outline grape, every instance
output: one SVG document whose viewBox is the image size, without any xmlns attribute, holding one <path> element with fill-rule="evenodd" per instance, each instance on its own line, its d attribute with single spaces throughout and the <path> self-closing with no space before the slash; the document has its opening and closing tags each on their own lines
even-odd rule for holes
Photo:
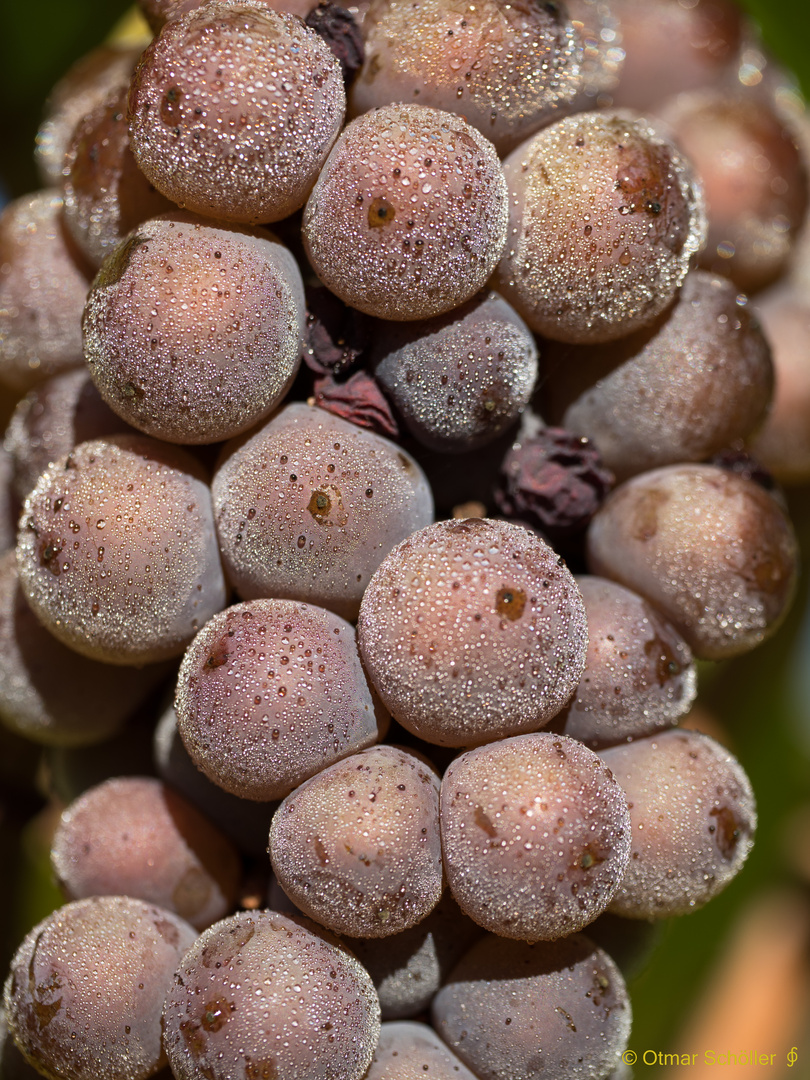
<svg viewBox="0 0 810 1080">
<path fill-rule="evenodd" d="M 704 188 L 709 231 L 700 264 L 730 277 L 739 288 L 752 292 L 774 281 L 785 266 L 795 236 L 806 215 L 808 204 L 808 173 L 792 127 L 763 94 L 741 90 L 735 94 L 723 89 L 709 89 L 682 96 L 660 111 L 678 145 L 692 162 Z"/>
<path fill-rule="evenodd" d="M 15 546 L 16 540 L 16 532 L 19 509 L 13 483 L 14 475 L 14 462 L 11 452 L 4 444 L 0 442 L 0 555 Z"/>
<path fill-rule="evenodd" d="M 8 1031 L 5 1011 L 0 1005 L 0 1076 L 5 1080 L 39 1080 L 42 1074 L 28 1063 L 17 1047 Z"/>
<path fill-rule="evenodd" d="M 62 198 L 55 190 L 45 190 L 8 203 L 0 217 L 0 383 L 22 393 L 47 377 L 82 364 L 82 347 L 79 321 L 88 286 L 87 276 L 75 257 L 64 233 L 61 218 Z"/>
<path fill-rule="evenodd" d="M 648 324 L 671 303 L 705 237 L 706 226 L 702 194 L 685 159 L 663 135 L 647 121 L 630 112 L 611 110 L 578 114 L 555 122 L 518 148 L 503 163 L 510 196 L 509 242 L 496 272 L 497 287 L 534 331 L 556 340 L 585 343 L 612 341 Z"/>
<path fill-rule="evenodd" d="M 164 710 L 154 732 L 154 759 L 157 772 L 166 783 L 179 792 L 207 816 L 240 850 L 258 858 L 266 858 L 268 833 L 277 802 L 262 803 L 241 798 L 225 791 L 206 777 L 191 760 L 177 729 L 176 712 L 172 705 Z"/>
<path fill-rule="evenodd" d="M 626 870 L 630 846 L 630 820 L 621 788 L 596 755 L 574 739 L 546 732 L 511 738 L 472 750 L 453 761 L 444 776 L 441 795 L 442 846 L 448 883 L 462 911 L 485 928 L 504 937 L 526 940 L 553 940 L 582 929 L 606 909 Z"/>
<path fill-rule="evenodd" d="M 136 670 L 122 670 L 75 653 L 42 626 L 27 603 L 19 585 L 14 550 L 0 557 L 0 721 L 15 732 L 44 745 L 68 747 L 83 747 L 107 739 L 118 730 L 168 674 L 166 664 L 155 664 Z"/>
<path fill-rule="evenodd" d="M 33 389 L 18 403 L 6 430 L 5 445 L 12 455 L 14 472 L 14 488 L 20 499 L 24 500 L 33 488 L 41 474 L 57 459 L 67 455 L 78 443 L 108 435 L 132 431 L 132 427 L 110 410 L 101 398 L 85 366 L 51 377 Z"/>
<path fill-rule="evenodd" d="M 208 0 L 139 0 L 139 5 L 151 27 L 157 32 L 168 19 L 174 19 L 204 5 Z M 312 7 L 312 0 L 275 0 L 271 3 L 262 0 L 263 6 L 281 12 L 288 12 L 304 19 Z"/>
<path fill-rule="evenodd" d="M 26 1058 L 49 1080 L 146 1080 L 166 1061 L 161 1044 L 161 1010 L 176 966 L 197 935 L 191 926 L 170 912 L 132 897 L 110 896 L 79 900 L 58 909 L 29 933 L 14 956 L 5 989 L 4 1002 L 10 1030 Z"/>
<path fill-rule="evenodd" d="M 283 890 L 303 912 L 334 931 L 358 937 L 388 937 L 419 923 L 437 905 L 444 886 L 438 815 L 439 778 L 416 757 L 398 748 L 386 746 L 368 749 L 338 762 L 301 785 L 281 803 L 271 825 L 269 850 L 274 871 Z"/>
<path fill-rule="evenodd" d="M 426 447 L 446 452 L 464 452 L 492 441 L 509 428 L 528 404 L 537 376 L 537 348 L 530 331 L 512 308 L 494 292 L 482 293 L 445 316 L 418 322 L 378 324 L 371 352 L 374 375 L 394 403 L 411 434 Z"/>
<path fill-rule="evenodd" d="M 530 944 L 487 937 L 476 943 L 460 962 L 434 1000 L 432 1014 L 434 1027 L 454 1052 L 469 1066 L 480 1080 L 514 1080 L 515 1076 L 532 1080 L 545 1076 L 569 1080 L 601 1080 L 618 1061 L 627 1043 L 631 1020 L 630 1003 L 622 976 L 610 957 L 583 935 L 578 934 L 560 942 Z"/>
<path fill-rule="evenodd" d="M 144 54 L 134 76 L 129 102 L 132 151 L 140 168 L 157 189 L 181 206 L 206 216 L 248 223 L 278 221 L 303 205 L 337 135 L 345 113 L 345 96 L 340 66 L 325 43 L 296 16 L 276 12 L 253 0 L 226 4 L 213 1 L 166 24 Z"/>
<path fill-rule="evenodd" d="M 421 1023 L 401 1022 L 382 1024 L 380 1034 L 380 1039 L 365 1080 L 421 1080 L 427 1071 L 432 1080 L 476 1080 L 476 1078 L 447 1047 L 429 1026 Z"/>
<path fill-rule="evenodd" d="M 632 850 L 628 869 L 609 910 L 623 916 L 646 919 L 682 914 L 701 906 L 722 890 L 739 871 L 752 846 L 757 817 L 749 779 L 733 756 L 708 736 L 692 731 L 672 731 L 605 750 L 600 754 L 626 792 L 632 828 Z"/>
<path fill-rule="evenodd" d="M 176 1080 L 263 1080 L 360 1080 L 370 1063 L 379 1035 L 379 1003 L 368 975 L 348 952 L 284 916 L 266 911 L 238 913 L 208 929 L 184 956 L 166 1000 L 163 1019 L 166 1051 Z"/>
<path fill-rule="evenodd" d="M 504 247 L 507 223 L 507 189 L 497 156 L 489 141 L 457 115 L 417 105 L 388 105 L 355 119 L 342 132 L 326 162 L 306 205 L 301 232 L 310 262 L 321 281 L 349 305 L 388 320 L 410 320 L 434 317 L 462 303 L 484 286 Z"/>
<path fill-rule="evenodd" d="M 121 435 L 82 443 L 66 457 L 60 459 L 42 476 L 24 504 L 17 547 L 20 584 L 37 617 L 60 640 L 82 654 L 111 663 L 137 665 L 181 654 L 201 625 L 225 605 L 225 585 L 215 541 L 209 490 L 196 463 L 186 453 L 142 436 Z"/>
<path fill-rule="evenodd" d="M 445 890 L 436 907 L 416 925 L 386 939 L 382 948 L 378 938 L 346 938 L 346 944 L 369 972 L 379 996 L 383 1021 L 414 1017 L 428 1008 L 433 997 L 447 977 L 451 969 L 483 931 L 462 913 L 449 891 Z"/>
<path fill-rule="evenodd" d="M 352 89 L 349 106 L 354 116 L 391 103 L 408 102 L 459 113 L 504 153 L 553 117 L 557 108 L 571 101 L 580 83 L 580 47 L 565 8 L 555 4 L 514 5 L 488 0 L 473 6 L 463 0 L 373 0 L 364 23 L 366 59 Z"/>
<path fill-rule="evenodd" d="M 747 301 L 729 280 L 703 271 L 689 272 L 675 301 L 650 327 L 605 345 L 568 345 L 549 342 L 543 352 L 548 376 L 542 390 L 542 413 L 547 420 L 594 439 L 607 467 L 621 480 L 657 466 L 687 461 L 700 461 L 752 434 L 765 417 L 773 391 L 773 369 L 769 346 Z"/>
<path fill-rule="evenodd" d="M 689 711 L 697 691 L 697 675 L 690 650 L 680 635 L 651 605 L 630 590 L 614 582 L 591 576 L 579 576 L 576 580 L 586 606 L 589 642 L 585 672 L 570 703 L 556 722 L 561 731 L 593 748 L 631 740 L 674 725 Z"/>
<path fill-rule="evenodd" d="M 94 267 L 99 267 L 106 256 L 122 238 L 143 221 L 172 208 L 172 204 L 152 186 L 136 165 L 129 146 L 129 132 L 126 116 L 129 87 L 122 84 L 106 99 L 86 114 L 76 127 L 66 152 L 64 168 L 64 222 L 71 237 L 86 259 Z"/>
<path fill-rule="evenodd" d="M 372 579 L 363 598 L 358 625 L 360 649 L 369 677 L 392 716 L 405 728 L 427 741 L 449 746 L 469 746 L 540 728 L 561 709 L 573 692 L 584 668 L 587 638 L 584 608 L 572 575 L 551 548 L 524 527 L 499 521 L 469 519 L 438 522 L 406 539 L 388 555 Z"/>
<path fill-rule="evenodd" d="M 797 570 L 797 543 L 789 519 L 774 498 L 754 482 L 713 466 L 684 464 L 643 473 L 617 488 L 591 522 L 587 539 L 589 572 L 618 582 L 646 597 L 682 635 L 697 658 L 716 659 L 743 654 L 773 634 L 785 615 L 795 591 Z"/>
<path fill-rule="evenodd" d="M 326 766 L 375 742 L 378 736 L 374 702 L 359 659 L 354 628 L 340 617 L 324 609 L 288 600 L 258 599 L 231 607 L 211 618 L 187 649 L 179 674 L 176 699 L 178 730 L 193 761 L 207 777 L 230 793 L 258 801 L 278 800 Z"/>
<path fill-rule="evenodd" d="M 363 592 L 373 572 L 395 544 L 433 519 L 433 505 L 428 483 L 415 461 L 395 444 L 319 409 L 298 403 L 285 407 L 249 439 L 230 444 L 211 484 L 220 548 L 230 581 L 245 600 L 266 596 L 301 600 L 327 608 L 348 619 L 356 618 Z"/>
<path fill-rule="evenodd" d="M 302 279 L 293 255 L 271 234 L 210 222 L 176 211 L 141 224 L 108 257 L 92 284 L 83 319 L 85 354 L 95 384 L 111 408 L 138 429 L 159 438 L 178 443 L 209 443 L 241 433 L 269 414 L 287 392 L 298 368 L 303 342 L 305 311 Z"/>
<path fill-rule="evenodd" d="M 616 105 L 650 110 L 670 95 L 718 82 L 731 74 L 744 38 L 744 17 L 740 7 L 731 0 L 689 0 L 688 4 L 674 0 L 610 0 L 610 9 L 620 24 L 625 58 L 619 73 L 618 86 L 611 92 Z"/>
<path fill-rule="evenodd" d="M 54 86 L 45 105 L 45 115 L 36 137 L 35 159 L 44 185 L 60 185 L 63 180 L 64 159 L 72 136 L 82 118 L 103 102 L 116 88 L 127 85 L 143 46 L 102 44 L 81 57 Z"/>
<path fill-rule="evenodd" d="M 143 777 L 115 777 L 87 791 L 64 810 L 52 842 L 51 863 L 57 880 L 67 899 L 120 894 L 139 898 L 170 910 L 201 930 L 223 916 L 234 906 L 242 868 L 231 844 L 192 806 L 157 779 Z"/>
<path fill-rule="evenodd" d="M 807 344 L 810 333 L 810 309 L 802 292 L 789 286 L 780 286 L 757 298 L 755 311 L 762 324 L 772 349 L 776 381 L 773 405 L 760 430 L 753 435 L 748 444 L 753 455 L 767 467 L 782 484 L 804 484 L 810 477 L 810 369 L 807 353 Z"/>
</svg>

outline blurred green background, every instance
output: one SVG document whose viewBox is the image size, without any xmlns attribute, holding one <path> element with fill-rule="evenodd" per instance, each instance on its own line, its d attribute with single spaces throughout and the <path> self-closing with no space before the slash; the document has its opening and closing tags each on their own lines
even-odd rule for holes
<svg viewBox="0 0 810 1080">
<path fill-rule="evenodd" d="M 704 667 L 702 699 L 719 724 L 719 731 L 749 771 L 758 798 L 761 820 L 757 845 L 745 871 L 719 899 L 699 912 L 664 927 L 651 963 L 631 983 L 636 1021 L 631 1044 L 641 1054 L 646 1049 L 665 1051 L 684 1046 L 683 1030 L 698 998 L 716 973 L 716 960 L 725 954 L 742 917 L 763 898 L 783 888 L 810 912 L 810 617 L 807 612 L 808 578 L 805 572 L 797 602 L 787 624 L 772 642 L 740 661 Z M 4 0 L 0 24 L 0 191 L 7 199 L 37 187 L 31 153 L 44 99 L 50 87 L 75 59 L 103 40 L 129 6 L 127 0 L 40 0 L 32 3 Z M 766 44 L 797 76 L 806 95 L 810 96 L 810 2 L 806 0 L 747 0 L 745 5 L 760 23 Z M 13 926 L 3 927 L 13 942 L 55 902 L 40 855 L 9 850 L 4 842 L 0 857 L 16 891 L 3 899 L 13 907 Z M 810 1043 L 806 1001 L 796 1006 L 806 1026 L 792 1035 L 801 1058 L 796 1066 L 788 1069 L 787 1054 L 792 1046 L 777 1045 L 778 1064 L 759 1072 L 717 1065 L 713 1076 L 810 1077 Z M 791 510 L 801 537 L 806 561 L 810 563 L 810 492 L 800 488 L 790 494 Z M 665 1066 L 638 1064 L 635 1076 L 669 1076 Z M 761 972 L 747 971 L 739 994 L 750 993 Z M 810 957 L 799 958 L 806 976 L 810 968 Z M 810 989 L 810 979 L 805 978 L 804 993 Z M 807 940 L 796 934 L 803 949 Z"/>
</svg>

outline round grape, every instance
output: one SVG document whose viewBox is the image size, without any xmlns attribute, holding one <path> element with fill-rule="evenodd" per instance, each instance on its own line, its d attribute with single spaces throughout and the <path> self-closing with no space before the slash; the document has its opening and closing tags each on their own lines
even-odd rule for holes
<svg viewBox="0 0 810 1080">
<path fill-rule="evenodd" d="M 145 777 L 115 777 L 87 791 L 67 807 L 54 834 L 50 860 L 58 883 L 68 899 L 120 894 L 135 897 L 171 910 L 200 931 L 222 917 L 234 906 L 242 868 L 233 847 L 195 808 L 159 780 Z"/>
<path fill-rule="evenodd" d="M 5 988 L 4 1003 L 11 1032 L 27 1060 L 50 1080 L 147 1080 L 166 1060 L 161 1043 L 161 1012 L 176 966 L 197 935 L 191 926 L 169 911 L 130 897 L 110 896 L 81 899 L 58 909 L 31 930 L 15 954 Z"/>
<path fill-rule="evenodd" d="M 327 45 L 295 15 L 277 12 L 258 2 L 219 3 L 215 0 L 167 23 L 145 52 L 133 78 L 129 104 L 132 151 L 141 170 L 159 191 L 182 207 L 210 217 L 254 224 L 281 220 L 303 205 L 338 133 L 345 114 L 345 95 L 340 66 Z"/>
<path fill-rule="evenodd" d="M 469 746 L 540 728 L 562 708 L 574 690 L 584 669 L 587 641 L 586 615 L 575 581 L 563 562 L 546 543 L 522 526 L 485 519 L 441 521 L 405 539 L 386 558 L 371 580 L 363 598 L 358 625 L 360 650 L 371 681 L 394 719 L 423 740 L 449 746 Z"/>
<path fill-rule="evenodd" d="M 238 913 L 206 930 L 184 957 L 168 994 L 163 1015 L 165 1048 L 176 1080 L 263 1080 L 360 1080 L 369 1066 L 379 1035 L 379 1003 L 368 975 L 347 951 L 283 915 L 267 911 Z"/>
<path fill-rule="evenodd" d="M 428 524 L 434 516 L 430 489 L 424 474 L 410 455 L 388 440 L 364 430 L 320 409 L 297 403 L 285 407 L 251 438 L 230 444 L 211 484 L 219 542 L 229 579 L 243 599 L 270 597 L 297 599 L 327 608 L 350 620 L 356 618 L 363 592 L 370 578 L 391 548 L 414 530 Z"/>
<path fill-rule="evenodd" d="M 427 319 L 461 304 L 485 285 L 501 254 L 505 242 L 508 210 L 506 185 L 494 147 L 476 130 L 457 115 L 417 105 L 388 105 L 353 120 L 341 134 L 327 160 L 304 210 L 302 236 L 311 263 L 321 282 L 353 308 L 390 320 Z"/>
<path fill-rule="evenodd" d="M 434 1000 L 432 1014 L 434 1027 L 454 1052 L 469 1066 L 480 1080 L 551 1077 L 568 1080 L 602 1080 L 619 1061 L 629 1038 L 631 1019 L 630 1002 L 622 976 L 610 957 L 583 935 L 575 935 L 561 942 L 530 944 L 487 937 L 476 943 L 460 962 Z"/>
<path fill-rule="evenodd" d="M 92 284 L 83 320 L 85 354 L 94 382 L 110 407 L 136 428 L 163 440 L 187 444 L 216 442 L 243 432 L 270 413 L 286 394 L 298 369 L 303 341 L 305 313 L 303 283 L 294 257 L 273 235 L 210 222 L 177 211 L 143 223 L 111 252 Z"/>
<path fill-rule="evenodd" d="M 448 882 L 458 904 L 471 919 L 500 936 L 525 940 L 554 940 L 580 930 L 606 909 L 624 876 L 630 849 L 630 821 L 622 789 L 595 753 L 573 739 L 549 733 L 536 733 L 503 740 L 471 751 L 454 760 L 444 775 L 441 794 L 442 845 Z"/>
<path fill-rule="evenodd" d="M 602 751 L 601 755 L 626 793 L 632 830 L 632 847 L 628 870 L 612 902 L 610 911 L 627 917 L 647 919 L 683 914 L 701 906 L 721 891 L 740 870 L 752 847 L 757 816 L 750 782 L 737 760 L 713 739 L 698 732 L 674 730 Z"/>
<path fill-rule="evenodd" d="M 673 144 L 646 120 L 630 112 L 607 110 L 579 114 L 555 122 L 514 151 L 503 164 L 510 195 L 509 241 L 497 272 L 497 287 L 534 330 L 554 340 L 577 342 L 610 342 L 650 323 L 673 299 L 705 238 L 706 224 L 702 194 L 689 166 Z"/>
<path fill-rule="evenodd" d="M 439 777 L 418 758 L 393 746 L 380 746 L 348 757 L 308 780 L 282 802 L 271 824 L 269 849 L 274 872 L 284 891 L 303 912 L 333 931 L 358 937 L 385 937 L 402 932 L 423 920 L 438 903 L 444 885 L 439 827 Z"/>
<path fill-rule="evenodd" d="M 201 625 L 226 604 L 225 584 L 215 539 L 209 490 L 195 461 L 184 452 L 139 435 L 122 435 L 83 443 L 45 472 L 25 502 L 16 549 L 20 584 L 32 608 L 47 629 L 75 651 L 112 664 L 138 665 L 181 654 Z"/>
<path fill-rule="evenodd" d="M 353 626 L 328 610 L 288 600 L 258 599 L 231 607 L 211 618 L 187 649 L 179 674 L 176 699 L 178 729 L 193 761 L 208 778 L 230 793 L 258 801 L 278 800 L 325 767 L 376 742 L 378 734 L 374 702 L 360 662 Z"/>
<path fill-rule="evenodd" d="M 775 499 L 755 482 L 711 465 L 684 465 L 668 467 L 641 474 L 617 488 L 593 518 L 586 538 L 589 572 L 617 581 L 646 598 L 675 626 L 699 659 L 718 659 L 745 653 L 773 634 L 791 605 L 797 581 L 797 543 L 790 521 Z"/>
</svg>

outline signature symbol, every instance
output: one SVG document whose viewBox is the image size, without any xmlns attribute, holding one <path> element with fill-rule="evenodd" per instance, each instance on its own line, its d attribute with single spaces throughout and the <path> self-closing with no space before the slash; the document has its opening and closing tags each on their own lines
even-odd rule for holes
<svg viewBox="0 0 810 1080">
<path fill-rule="evenodd" d="M 793 1067 L 796 1063 L 798 1059 L 797 1047 L 793 1047 L 790 1051 L 787 1056 L 787 1062 L 789 1067 Z"/>
</svg>

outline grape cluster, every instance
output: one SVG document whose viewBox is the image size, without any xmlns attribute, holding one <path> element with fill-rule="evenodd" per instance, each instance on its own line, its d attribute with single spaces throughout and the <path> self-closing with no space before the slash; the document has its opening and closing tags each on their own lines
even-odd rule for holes
<svg viewBox="0 0 810 1080">
<path fill-rule="evenodd" d="M 806 127 L 784 76 L 774 73 L 731 0 L 572 0 L 562 3 L 377 0 L 357 5 L 293 0 L 143 0 L 144 51 L 107 46 L 85 57 L 54 90 L 37 144 L 44 189 L 10 203 L 0 219 L 0 385 L 14 408 L 0 456 L 0 721 L 44 748 L 53 803 L 62 803 L 51 860 L 66 902 L 32 930 L 14 957 L 3 995 L 3 1022 L 25 1062 L 51 1080 L 143 1080 L 167 1067 L 178 1080 L 618 1080 L 632 1013 L 622 972 L 603 946 L 596 919 L 660 920 L 705 904 L 741 870 L 757 829 L 754 796 L 742 766 L 714 739 L 679 726 L 698 695 L 698 663 L 742 655 L 777 632 L 797 588 L 798 544 L 776 483 L 810 479 L 810 373 L 800 352 L 810 319 L 801 291 L 808 277 Z"/>
</svg>

